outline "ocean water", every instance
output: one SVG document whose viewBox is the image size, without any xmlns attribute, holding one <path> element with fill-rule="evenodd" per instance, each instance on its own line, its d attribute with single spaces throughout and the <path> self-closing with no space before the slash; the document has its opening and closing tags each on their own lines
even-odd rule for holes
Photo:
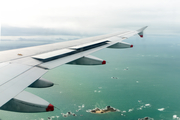
<svg viewBox="0 0 180 120">
<path fill-rule="evenodd" d="M 132 37 L 125 41 L 134 45 L 134 48 L 124 49 L 104 49 L 92 54 L 107 61 L 107 65 L 91 66 L 63 65 L 51 70 L 43 76 L 44 78 L 58 84 L 50 88 L 44 88 L 40 89 L 28 88 L 25 90 L 39 96 L 48 101 L 56 107 L 55 111 L 43 113 L 23 113 L 9 112 L 0 110 L 0 120 L 48 120 L 48 117 L 53 120 L 64 120 L 62 119 L 71 120 L 114 120 L 138 120 L 138 118 L 143 118 L 147 116 L 156 120 L 180 120 L 180 67 L 180 43 L 179 36 L 161 35 L 147 35 L 142 39 L 137 36 Z M 4 50 L 22 47 L 45 44 L 55 42 L 53 41 L 29 41 L 0 41 L 0 50 Z M 104 108 L 107 106 L 111 106 L 121 111 L 119 112 L 113 112 L 102 114 L 94 114 L 86 111 L 97 107 L 100 108 Z M 63 117 L 62 113 L 66 113 L 70 111 L 74 113 L 78 116 L 73 116 Z"/>
</svg>

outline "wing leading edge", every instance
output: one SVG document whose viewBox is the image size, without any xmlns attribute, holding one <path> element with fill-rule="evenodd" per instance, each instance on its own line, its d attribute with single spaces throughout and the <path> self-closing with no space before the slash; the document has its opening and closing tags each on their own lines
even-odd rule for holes
<svg viewBox="0 0 180 120">
<path fill-rule="evenodd" d="M 18 112 L 36 112 L 53 111 L 55 107 L 48 102 L 39 97 L 23 91 L 27 86 L 34 87 L 38 87 L 40 88 L 45 87 L 49 87 L 53 85 L 53 83 L 46 81 L 41 78 L 47 71 L 51 69 L 66 63 L 70 64 L 81 65 L 99 65 L 106 64 L 106 61 L 93 56 L 88 55 L 90 54 L 104 48 L 119 48 L 117 49 L 125 48 L 129 48 L 133 47 L 133 45 L 123 42 L 122 41 L 136 34 L 143 38 L 143 32 L 147 27 L 147 26 L 135 31 L 126 31 L 119 33 L 89 38 L 71 41 L 64 42 L 38 46 L 18 49 L 5 51 L 0 51 L 0 56 L 4 56 L 0 58 L 0 109 Z"/>
</svg>

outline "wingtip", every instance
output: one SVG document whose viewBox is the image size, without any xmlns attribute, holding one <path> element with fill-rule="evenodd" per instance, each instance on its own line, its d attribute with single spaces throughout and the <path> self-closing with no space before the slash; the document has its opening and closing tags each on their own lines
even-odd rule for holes
<svg viewBox="0 0 180 120">
<path fill-rule="evenodd" d="M 136 30 L 140 32 L 141 32 L 147 28 L 149 26 L 145 26 L 145 27 L 140 28 L 142 29 Z"/>
<path fill-rule="evenodd" d="M 143 31 L 149 26 L 146 26 L 142 28 L 138 30 L 137 29 L 138 34 L 142 39 L 143 37 Z"/>
<path fill-rule="evenodd" d="M 142 27 L 145 29 L 149 26 L 144 26 L 146 27 Z"/>
</svg>

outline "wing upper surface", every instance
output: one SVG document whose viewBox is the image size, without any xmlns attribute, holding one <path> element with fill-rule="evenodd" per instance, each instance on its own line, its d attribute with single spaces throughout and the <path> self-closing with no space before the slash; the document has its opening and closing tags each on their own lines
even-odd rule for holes
<svg viewBox="0 0 180 120">
<path fill-rule="evenodd" d="M 137 31 L 124 31 L 126 32 L 117 33 L 108 35 L 104 35 L 96 37 L 92 37 L 83 39 L 68 41 L 57 43 L 50 44 L 38 46 L 23 48 L 11 50 L 4 51 L 0 51 L 0 56 L 4 56 L 0 58 L 0 63 L 3 62 L 15 60 L 31 56 L 36 55 L 53 51 L 67 48 L 80 45 L 89 43 L 104 40 L 102 39 L 107 39 L 115 36 L 119 36 L 119 39 L 126 39 L 131 36 L 137 34 Z"/>
</svg>

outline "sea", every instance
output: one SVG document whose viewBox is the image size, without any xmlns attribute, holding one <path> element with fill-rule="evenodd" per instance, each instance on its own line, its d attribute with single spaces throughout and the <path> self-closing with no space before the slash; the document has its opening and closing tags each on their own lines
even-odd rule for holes
<svg viewBox="0 0 180 120">
<path fill-rule="evenodd" d="M 180 39 L 180 35 L 162 35 L 152 34 L 150 35 L 146 34 L 143 39 L 138 36 L 134 36 L 124 41 L 134 45 L 134 48 L 120 49 L 108 49 L 110 48 L 103 49 L 92 54 L 94 56 L 98 57 L 107 61 L 106 65 L 89 66 L 71 65 L 64 64 L 47 72 L 43 77 L 44 78 L 56 84 L 53 87 L 47 88 L 27 88 L 26 91 L 30 92 L 48 101 L 55 106 L 55 111 L 42 113 L 25 113 L 11 112 L 0 110 L 0 120 L 137 120 L 141 118 L 148 117 L 154 120 L 180 120 Z M 56 40 L 41 40 L 21 39 L 17 40 L 0 40 L 0 51 L 26 47 L 47 44 L 63 41 L 62 39 Z M 91 110 L 97 108 L 103 109 L 107 106 L 110 106 L 118 110 L 117 112 L 110 112 L 102 114 L 97 114 L 89 112 Z M 68 112 L 75 113 L 75 116 L 66 114 Z"/>
</svg>

